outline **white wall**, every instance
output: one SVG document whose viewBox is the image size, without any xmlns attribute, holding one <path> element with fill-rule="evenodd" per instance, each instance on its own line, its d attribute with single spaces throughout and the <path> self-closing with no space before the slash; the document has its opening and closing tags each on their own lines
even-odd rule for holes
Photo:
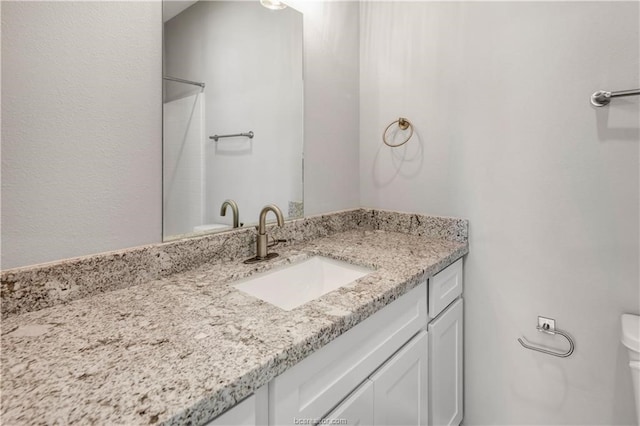
<svg viewBox="0 0 640 426">
<path fill-rule="evenodd" d="M 357 2 L 292 0 L 287 3 L 304 13 L 304 108 L 305 112 L 304 135 L 304 193 L 305 215 L 309 215 L 357 207 L 359 203 L 359 65 L 359 7 Z"/>
<path fill-rule="evenodd" d="M 620 313 L 639 312 L 639 98 L 616 99 L 608 108 L 593 109 L 588 98 L 597 89 L 621 90 L 639 87 L 639 2 L 543 2 L 395 3 L 364 3 L 361 12 L 361 205 L 470 218 L 470 253 L 465 263 L 466 332 L 465 345 L 465 424 L 489 425 L 630 424 L 634 422 L 632 389 L 624 350 L 619 341 Z M 556 358 L 522 349 L 515 339 L 520 336 L 561 348 L 562 340 L 546 339 L 535 331 L 537 315 L 549 316 L 575 337 L 577 350 L 569 359 Z M 400 116 L 413 120 L 417 133 L 405 148 L 390 149 L 382 145 L 380 134 L 386 125 Z"/>
<path fill-rule="evenodd" d="M 161 35 L 161 2 L 2 2 L 2 269 L 161 241 L 161 234 Z"/>
</svg>

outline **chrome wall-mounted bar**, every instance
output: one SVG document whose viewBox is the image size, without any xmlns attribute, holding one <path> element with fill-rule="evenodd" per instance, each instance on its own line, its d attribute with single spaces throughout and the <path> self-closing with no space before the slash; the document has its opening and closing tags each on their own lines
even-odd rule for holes
<svg viewBox="0 0 640 426">
<path fill-rule="evenodd" d="M 615 91 L 598 91 L 593 94 L 590 99 L 592 105 L 598 107 L 605 106 L 609 104 L 612 98 L 631 96 L 636 96 L 640 95 L 640 89 L 631 89 L 633 90 Z"/>
<path fill-rule="evenodd" d="M 165 80 L 194 85 L 198 86 L 204 89 L 205 87 L 205 83 L 201 82 L 197 82 L 169 76 L 164 76 L 163 79 Z"/>
<path fill-rule="evenodd" d="M 251 140 L 254 136 L 254 131 L 250 131 L 246 133 L 231 134 L 225 135 L 217 135 L 211 136 L 208 138 L 212 139 L 217 142 L 218 140 L 222 138 L 237 137 L 247 137 Z"/>
<path fill-rule="evenodd" d="M 568 351 L 564 352 L 559 352 L 553 351 L 525 343 L 526 339 L 518 338 L 518 341 L 524 348 L 540 352 L 557 357 L 568 357 L 574 352 L 575 346 L 573 339 L 565 332 L 555 328 L 555 320 L 553 319 L 542 317 L 538 317 L 538 326 L 536 327 L 538 331 L 547 333 L 553 335 L 560 335 L 564 337 L 568 340 L 570 346 Z"/>
</svg>

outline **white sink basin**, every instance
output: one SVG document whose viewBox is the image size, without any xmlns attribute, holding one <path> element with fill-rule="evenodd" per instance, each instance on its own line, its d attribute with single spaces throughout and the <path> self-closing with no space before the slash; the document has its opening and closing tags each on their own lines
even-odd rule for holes
<svg viewBox="0 0 640 426">
<path fill-rule="evenodd" d="M 298 263 L 292 264 L 254 275 L 234 283 L 233 287 L 288 311 L 356 280 L 374 271 L 373 269 L 354 265 L 345 262 L 319 256 L 315 256 Z"/>
</svg>

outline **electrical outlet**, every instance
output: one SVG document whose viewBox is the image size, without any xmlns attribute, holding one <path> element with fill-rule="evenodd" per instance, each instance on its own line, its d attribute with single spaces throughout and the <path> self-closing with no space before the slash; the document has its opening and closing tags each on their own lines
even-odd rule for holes
<svg viewBox="0 0 640 426">
<path fill-rule="evenodd" d="M 555 320 L 553 319 L 539 316 L 538 319 L 538 328 L 540 331 L 544 331 L 551 332 L 555 331 Z"/>
</svg>

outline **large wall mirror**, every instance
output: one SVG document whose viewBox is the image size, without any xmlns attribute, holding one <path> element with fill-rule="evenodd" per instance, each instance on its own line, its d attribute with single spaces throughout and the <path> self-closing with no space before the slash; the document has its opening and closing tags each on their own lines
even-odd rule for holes
<svg viewBox="0 0 640 426">
<path fill-rule="evenodd" d="M 260 210 L 267 204 L 277 204 L 287 218 L 302 217 L 303 210 L 303 18 L 301 13 L 289 7 L 279 8 L 276 1 L 163 1 L 164 34 L 163 47 L 163 235 L 165 241 L 188 236 L 231 229 L 234 224 L 231 207 L 223 217 L 220 211 L 225 200 L 233 200 L 238 206 L 239 226 L 257 223 Z"/>
</svg>

